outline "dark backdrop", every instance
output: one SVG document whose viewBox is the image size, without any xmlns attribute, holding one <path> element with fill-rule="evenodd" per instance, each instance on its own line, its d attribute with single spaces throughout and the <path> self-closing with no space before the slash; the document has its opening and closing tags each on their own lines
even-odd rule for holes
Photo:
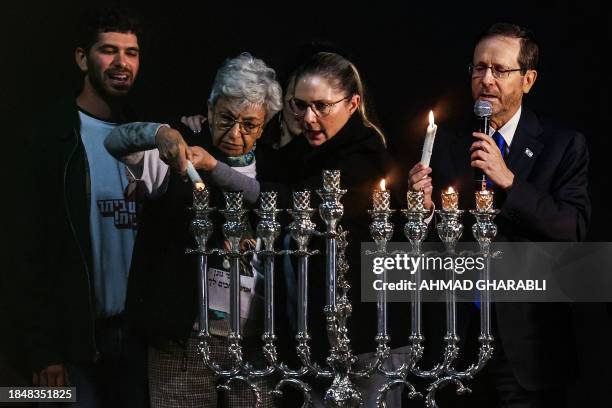
<svg viewBox="0 0 612 408">
<path fill-rule="evenodd" d="M 143 44 L 140 76 L 133 94 L 133 104 L 142 120 L 172 121 L 183 114 L 202 112 L 216 68 L 225 59 L 246 50 L 263 59 L 285 76 L 299 45 L 314 40 L 331 41 L 346 52 L 361 70 L 393 154 L 405 171 L 411 166 L 418 154 L 426 125 L 426 113 L 434 108 L 437 123 L 449 122 L 471 113 L 467 65 L 470 61 L 475 36 L 492 23 L 500 21 L 514 22 L 532 28 L 541 45 L 541 62 L 538 79 L 525 104 L 539 113 L 557 118 L 586 134 L 591 154 L 591 194 L 594 211 L 589 240 L 608 241 L 612 215 L 605 205 L 606 192 L 611 189 L 607 158 L 610 145 L 606 123 L 609 118 L 609 66 L 605 61 L 610 41 L 609 16 L 600 2 L 548 2 L 541 4 L 510 2 L 481 2 L 479 8 L 430 2 L 419 5 L 398 5 L 343 3 L 344 7 L 333 7 L 330 1 L 273 4 L 264 3 L 215 5 L 172 2 L 140 8 L 149 32 Z M 5 174 L 6 214 L 17 211 L 22 197 L 19 174 L 29 158 L 21 140 L 23 124 L 37 116 L 37 109 L 53 101 L 59 93 L 75 92 L 81 80 L 74 63 L 75 22 L 85 2 L 20 3 L 3 10 L 2 38 L 3 48 L 0 111 L 2 115 Z M 580 331 L 578 340 L 585 374 L 574 396 L 588 399 L 585 382 L 593 381 L 598 396 L 612 383 L 607 368 L 611 359 L 605 347 L 610 334 L 610 321 L 605 305 L 585 304 L 576 307 Z M 3 231 L 11 231 L 13 216 L 3 217 Z M 4 264 L 11 268 L 11 245 Z"/>
<path fill-rule="evenodd" d="M 548 2 L 544 5 L 529 5 L 504 2 L 479 8 L 426 2 L 421 5 L 351 7 L 350 11 L 332 6 L 332 2 L 298 3 L 284 6 L 238 5 L 217 6 L 173 3 L 140 7 L 149 30 L 143 46 L 141 70 L 133 95 L 133 104 L 142 119 L 171 120 L 183 114 L 203 111 L 215 71 L 224 59 L 246 50 L 270 63 L 282 77 L 289 68 L 299 46 L 313 40 L 322 40 L 334 43 L 353 59 L 362 72 L 394 155 L 407 166 L 412 160 L 404 159 L 421 147 L 428 109 L 435 109 L 437 124 L 471 114 L 471 102 L 467 72 L 475 36 L 493 22 L 502 21 L 514 22 L 532 28 L 541 45 L 541 64 L 536 85 L 526 99 L 526 105 L 542 114 L 556 117 L 583 132 L 587 137 L 592 158 L 591 185 L 594 216 L 589 236 L 591 240 L 605 240 L 612 215 L 603 208 L 603 194 L 609 188 L 605 156 L 611 144 L 603 128 L 609 116 L 609 87 L 606 57 L 610 39 L 608 14 L 598 2 Z M 15 119 L 27 120 L 27 115 L 36 115 L 35 108 L 53 100 L 59 92 L 73 92 L 81 81 L 73 59 L 76 20 L 85 2 L 72 2 L 41 4 L 21 3 L 3 11 L 2 37 L 4 41 L 0 105 L 4 124 L 14 129 Z M 11 146 L 19 146 L 19 137 L 10 137 Z"/>
</svg>

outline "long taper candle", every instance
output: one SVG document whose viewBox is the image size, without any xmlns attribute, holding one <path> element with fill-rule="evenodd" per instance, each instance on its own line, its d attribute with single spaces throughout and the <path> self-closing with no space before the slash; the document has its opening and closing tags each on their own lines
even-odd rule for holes
<svg viewBox="0 0 612 408">
<path fill-rule="evenodd" d="M 434 142 L 437 129 L 437 126 L 434 122 L 434 118 L 433 111 L 430 111 L 429 116 L 429 125 L 427 128 L 426 135 L 423 147 L 422 156 L 420 161 L 425 167 L 429 167 L 431 157 L 433 150 Z"/>
</svg>

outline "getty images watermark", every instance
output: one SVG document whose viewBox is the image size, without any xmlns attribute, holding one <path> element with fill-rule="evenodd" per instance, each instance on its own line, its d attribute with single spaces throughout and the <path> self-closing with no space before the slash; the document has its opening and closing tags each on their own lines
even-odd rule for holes
<svg viewBox="0 0 612 408">
<path fill-rule="evenodd" d="M 408 243 L 389 243 L 386 254 L 379 254 L 373 244 L 362 243 L 361 278 L 361 290 L 362 302 L 376 302 L 379 291 L 385 291 L 389 302 L 409 302 L 413 293 L 418 290 L 424 302 L 445 302 L 445 292 L 453 289 L 458 301 L 473 302 L 479 292 L 490 289 L 493 302 L 612 302 L 612 247 L 612 243 L 535 243 L 531 242 L 511 243 L 499 242 L 492 246 L 492 257 L 487 258 L 478 253 L 478 245 L 470 243 L 459 243 L 455 254 L 446 254 L 441 244 L 423 243 L 422 256 L 415 256 L 409 253 L 410 247 Z M 489 269 L 489 279 L 483 279 L 485 267 Z"/>
<path fill-rule="evenodd" d="M 373 281 L 372 286 L 375 291 L 412 291 L 416 290 L 427 291 L 442 291 L 446 290 L 465 291 L 471 291 L 475 289 L 481 291 L 488 289 L 494 291 L 546 291 L 546 279 L 537 280 L 531 279 L 521 279 L 487 280 L 479 279 L 475 280 L 471 278 L 461 279 L 456 278 L 452 279 L 424 279 L 419 282 L 409 279 L 403 279 L 393 282 L 389 282 L 380 278 Z M 399 271 L 413 275 L 419 270 L 429 276 L 435 276 L 434 272 L 442 271 L 451 272 L 457 275 L 462 275 L 467 272 L 482 272 L 486 266 L 486 259 L 481 256 L 426 256 L 417 257 L 405 253 L 382 257 L 378 256 L 373 258 L 372 271 L 374 275 L 382 275 L 391 271 Z"/>
</svg>

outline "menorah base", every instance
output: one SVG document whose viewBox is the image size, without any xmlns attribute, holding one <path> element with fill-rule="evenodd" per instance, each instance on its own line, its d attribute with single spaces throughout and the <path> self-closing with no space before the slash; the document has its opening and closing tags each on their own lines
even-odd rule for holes
<svg viewBox="0 0 612 408">
<path fill-rule="evenodd" d="M 198 271 L 199 321 L 201 326 L 199 351 L 206 366 L 225 381 L 218 389 L 231 392 L 232 385 L 247 386 L 253 393 L 258 408 L 263 398 L 271 396 L 282 398 L 283 389 L 289 387 L 299 390 L 303 396 L 302 408 L 306 408 L 312 404 L 333 408 L 352 408 L 374 403 L 379 408 L 394 407 L 398 406 L 402 387 L 408 391 L 408 398 L 422 397 L 411 383 L 408 376 L 432 380 L 425 399 L 426 408 L 436 408 L 435 395 L 437 390 L 454 383 L 458 394 L 469 392 L 461 381 L 472 379 L 485 365 L 493 352 L 490 328 L 490 294 L 488 288 L 481 292 L 481 346 L 478 361 L 459 373 L 452 367 L 459 350 L 457 333 L 456 296 L 453 289 L 446 289 L 446 343 L 442 360 L 429 371 L 417 367 L 425 349 L 422 328 L 421 265 L 414 270 L 417 289 L 411 297 L 409 354 L 389 370 L 384 365 L 394 361 L 389 348 L 387 294 L 382 292 L 377 295 L 377 350 L 372 359 L 360 361 L 351 349 L 347 326 L 352 310 L 347 294 L 350 289 L 348 281 L 347 234 L 338 224 L 343 214 L 340 198 L 347 191 L 339 189 L 339 171 L 324 171 L 324 189 L 318 191 L 322 201 L 318 211 L 326 227 L 324 233 L 317 232 L 311 217 L 316 210 L 310 207 L 310 191 L 294 192 L 289 231 L 298 248 L 294 250 L 275 251 L 274 242 L 280 234 L 281 226 L 276 220 L 276 192 L 262 192 L 258 213 L 261 219 L 256 229 L 258 238 L 264 243 L 264 249 L 241 251 L 240 244 L 247 227 L 241 192 L 225 192 L 226 209 L 221 211 L 227 219 L 223 226 L 224 238 L 231 243 L 229 252 L 223 249 L 206 249 L 213 224 L 206 218 L 210 209 L 204 197 L 194 196 L 195 217 L 190 229 L 199 247 L 187 252 L 199 255 Z M 264 369 L 256 369 L 243 355 L 240 320 L 241 303 L 239 258 L 255 253 L 263 260 L 265 281 L 265 328 L 263 352 L 268 364 Z M 287 254 L 297 257 L 297 321 L 296 350 L 302 366 L 292 370 L 278 358 L 276 349 L 274 279 L 274 257 Z M 227 350 L 231 366 L 226 370 L 213 361 L 209 342 L 208 319 L 209 305 L 207 255 L 213 253 L 230 258 L 230 329 Z M 309 257 L 317 252 L 308 248 L 311 237 L 315 234 L 325 239 L 325 288 L 325 332 L 309 333 Z M 410 244 L 410 255 L 420 259 L 428 255 L 420 250 L 428 229 L 424 219 L 429 212 L 423 208 L 423 192 L 408 192 L 409 209 L 402 210 L 408 219 L 404 226 L 404 233 Z M 393 225 L 390 221 L 389 195 L 380 190 L 376 196 L 370 233 L 376 243 L 376 255 L 386 257 L 395 254 L 386 251 L 388 241 L 393 235 Z M 476 218 L 473 233 L 487 264 L 481 274 L 481 280 L 490 280 L 490 246 L 497 233 L 497 228 L 493 221 L 499 210 L 470 211 Z M 461 210 L 437 210 L 442 220 L 436 229 L 445 246 L 447 254 L 455 255 L 455 247 L 464 230 L 460 220 Z M 325 368 L 315 363 L 310 348 L 310 336 L 326 336 L 330 345 Z M 272 391 L 258 387 L 255 382 L 263 379 L 277 382 Z M 306 379 L 317 381 L 317 393 L 312 390 Z M 446 274 L 454 279 L 454 269 Z M 383 281 L 387 280 L 385 267 Z M 325 389 L 319 380 L 325 380 Z"/>
<path fill-rule="evenodd" d="M 351 380 L 348 375 L 336 375 L 330 387 L 327 391 L 324 399 L 326 407 L 335 408 L 350 408 L 362 406 L 362 397 L 360 392 Z"/>
</svg>

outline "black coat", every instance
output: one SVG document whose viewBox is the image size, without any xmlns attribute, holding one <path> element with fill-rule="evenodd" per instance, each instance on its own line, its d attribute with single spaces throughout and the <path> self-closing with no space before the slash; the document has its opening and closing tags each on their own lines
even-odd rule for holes
<svg viewBox="0 0 612 408">
<path fill-rule="evenodd" d="M 539 120 L 534 113 L 524 108 L 512 143 L 507 164 L 515 176 L 513 186 L 508 193 L 495 189 L 495 207 L 502 211 L 495 221 L 498 226 L 497 241 L 582 241 L 586 236 L 591 210 L 587 187 L 588 152 L 585 139 L 582 134 L 564 129 L 550 122 Z M 494 307 L 498 330 L 494 335 L 500 339 L 507 358 L 520 384 L 529 391 L 557 385 L 571 374 L 575 360 L 575 349 L 569 304 L 523 303 L 496 303 Z M 474 173 L 470 165 L 469 148 L 474 139 L 471 135 L 474 128 L 467 127 L 460 131 L 440 129 L 437 136 L 431 161 L 434 189 L 433 198 L 438 209 L 442 207 L 439 199 L 441 190 L 451 185 L 460 191 L 460 207 L 466 209 L 474 208 Z M 471 228 L 468 224 L 464 230 L 463 239 L 471 239 Z M 461 310 L 475 318 L 475 313 L 468 312 L 470 304 L 464 304 Z M 464 221 L 471 222 L 473 217 L 466 215 Z"/>
<path fill-rule="evenodd" d="M 311 207 L 317 209 L 320 201 L 315 191 L 322 187 L 322 171 L 329 169 L 341 170 L 341 188 L 348 190 L 341 200 L 344 206 L 344 214 L 339 225 L 349 231 L 347 255 L 349 263 L 348 281 L 350 285 L 349 299 L 353 307 L 352 315 L 349 321 L 349 335 L 354 353 L 361 353 L 375 350 L 376 321 L 376 303 L 361 303 L 361 272 L 360 267 L 361 243 L 372 241 L 369 232 L 370 217 L 367 210 L 372 207 L 372 193 L 382 178 L 388 176 L 391 160 L 385 146 L 376 132 L 364 126 L 356 113 L 337 134 L 320 146 L 311 147 L 304 136 L 299 136 L 281 150 L 282 154 L 274 177 L 277 182 L 280 174 L 285 176 L 285 183 L 273 183 L 265 182 L 271 178 L 268 174 L 260 174 L 263 190 L 270 189 L 279 191 L 279 208 L 292 208 L 291 195 L 292 191 L 307 189 L 311 191 Z M 309 280 L 309 328 L 312 338 L 312 350 L 317 360 L 321 360 L 328 355 L 328 345 L 323 310 L 325 303 L 325 285 L 324 240 L 319 237 L 313 237 L 309 248 L 321 250 L 321 254 L 312 256 L 310 261 Z M 324 225 L 317 212 L 313 217 L 319 231 L 325 231 Z M 286 225 L 291 221 L 287 216 L 281 224 Z M 391 336 L 398 339 L 402 336 Z M 294 272 L 298 269 L 294 266 Z"/>
<path fill-rule="evenodd" d="M 21 224 L 22 241 L 19 245 L 22 250 L 19 270 L 13 272 L 14 293 L 18 294 L 19 306 L 23 314 L 22 322 L 31 368 L 37 371 L 52 364 L 88 362 L 94 361 L 97 355 L 95 339 L 95 299 L 92 278 L 91 238 L 89 228 L 88 167 L 86 154 L 80 135 L 80 122 L 74 97 L 60 99 L 52 108 L 43 111 L 33 124 L 27 150 L 30 158 L 26 167 L 28 193 L 21 214 L 26 217 Z M 126 117 L 133 116 L 126 112 Z"/>
<path fill-rule="evenodd" d="M 376 331 L 375 304 L 360 304 L 360 275 L 359 262 L 361 241 L 370 241 L 368 229 L 372 190 L 386 174 L 390 162 L 385 147 L 376 133 L 362 124 L 356 114 L 339 133 L 323 145 L 314 148 L 309 145 L 304 137 L 298 137 L 280 150 L 274 150 L 268 142 L 270 134 L 278 131 L 275 122 L 271 123 L 256 148 L 257 171 L 262 190 L 274 190 L 279 192 L 278 208 L 291 208 L 291 192 L 301 189 L 310 189 L 312 193 L 311 207 L 317 208 L 319 203 L 315 190 L 321 187 L 322 169 L 339 169 L 342 175 L 342 187 L 349 190 L 342 200 L 346 209 L 341 224 L 350 231 L 348 257 L 351 268 L 349 272 L 350 298 L 353 305 L 353 321 L 359 321 L 359 334 L 353 337 L 355 351 L 360 352 L 375 350 L 374 338 Z M 186 209 L 191 205 L 191 186 L 172 174 L 167 192 L 156 200 L 150 200 L 144 204 L 134 251 L 127 302 L 127 314 L 133 325 L 145 332 L 153 340 L 184 340 L 189 334 L 197 313 L 196 258 L 184 254 L 185 248 L 194 246 L 193 240 L 187 231 L 191 217 Z M 310 275 L 310 330 L 313 335 L 313 350 L 321 360 L 328 351 L 323 314 L 324 300 L 324 255 L 312 257 Z M 281 343 L 292 340 L 288 338 L 285 310 L 285 289 L 280 274 L 281 261 L 277 260 L 276 297 L 277 328 Z M 210 145 L 209 136 L 190 136 L 190 132 L 183 132 L 189 144 L 202 145 L 217 157 L 221 157 Z M 213 206 L 224 208 L 220 192 L 214 188 Z M 314 238 L 311 248 L 324 249 L 324 240 Z M 223 217 L 217 214 L 214 219 L 219 238 Z M 285 214 L 278 218 L 284 227 L 288 225 L 290 218 Z M 319 231 L 325 228 L 319 217 L 315 215 Z M 250 220 L 256 223 L 257 217 L 251 215 Z"/>
</svg>

